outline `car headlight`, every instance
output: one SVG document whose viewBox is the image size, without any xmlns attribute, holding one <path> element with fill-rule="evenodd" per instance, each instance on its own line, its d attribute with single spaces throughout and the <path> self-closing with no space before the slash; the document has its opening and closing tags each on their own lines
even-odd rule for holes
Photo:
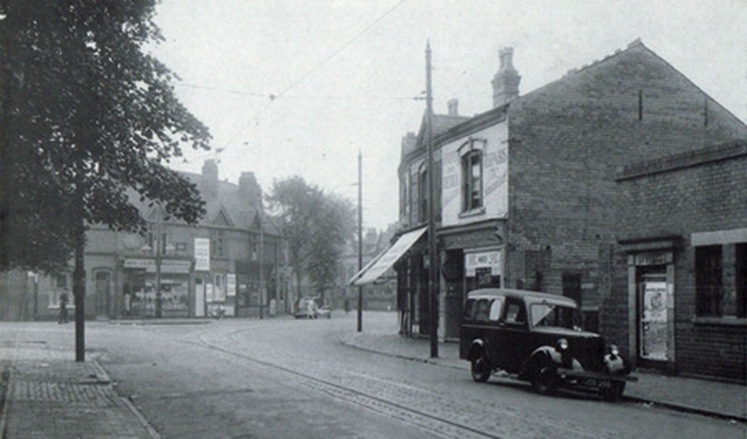
<svg viewBox="0 0 747 439">
<path fill-rule="evenodd" d="M 619 355 L 619 350 L 617 346 L 613 344 L 612 343 L 609 347 L 609 352 L 612 356 L 616 356 Z"/>
<path fill-rule="evenodd" d="M 559 338 L 556 344 L 556 349 L 559 351 L 564 351 L 568 349 L 569 345 L 568 341 L 564 338 Z"/>
</svg>

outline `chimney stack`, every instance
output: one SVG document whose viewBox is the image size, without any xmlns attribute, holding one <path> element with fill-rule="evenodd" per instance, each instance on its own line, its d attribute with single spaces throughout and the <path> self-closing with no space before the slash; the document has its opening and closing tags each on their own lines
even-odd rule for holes
<svg viewBox="0 0 747 439">
<path fill-rule="evenodd" d="M 447 102 L 448 110 L 448 115 L 451 116 L 458 116 L 458 106 L 459 102 L 458 99 L 454 98 L 455 99 L 451 99 Z"/>
<path fill-rule="evenodd" d="M 211 159 L 207 159 L 204 163 L 202 169 L 202 177 L 203 187 L 204 187 L 216 194 L 218 182 L 218 166 L 215 160 Z"/>
<path fill-rule="evenodd" d="M 519 94 L 519 85 L 521 77 L 513 65 L 513 47 L 506 47 L 499 50 L 500 67 L 492 82 L 493 90 L 493 104 L 494 108 L 505 104 L 517 98 Z"/>
<path fill-rule="evenodd" d="M 261 202 L 262 192 L 261 188 L 253 172 L 242 172 L 239 179 L 239 190 L 242 197 L 253 207 L 259 207 Z"/>
</svg>

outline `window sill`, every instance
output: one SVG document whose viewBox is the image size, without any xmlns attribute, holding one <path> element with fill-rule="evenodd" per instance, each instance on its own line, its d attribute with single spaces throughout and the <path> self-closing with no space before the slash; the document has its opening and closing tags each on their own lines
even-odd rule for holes
<svg viewBox="0 0 747 439">
<path fill-rule="evenodd" d="M 477 216 L 485 214 L 485 206 L 478 208 L 463 212 L 459 214 L 459 218 L 465 218 Z"/>
<path fill-rule="evenodd" d="M 708 325 L 713 326 L 740 326 L 747 327 L 747 318 L 739 318 L 731 316 L 724 317 L 708 316 L 710 317 L 700 316 L 696 316 L 692 318 L 692 323 L 696 325 L 700 325 L 704 326 Z"/>
</svg>

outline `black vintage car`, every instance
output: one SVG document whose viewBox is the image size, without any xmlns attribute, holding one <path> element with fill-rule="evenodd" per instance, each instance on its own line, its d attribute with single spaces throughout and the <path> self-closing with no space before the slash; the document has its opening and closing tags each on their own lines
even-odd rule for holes
<svg viewBox="0 0 747 439">
<path fill-rule="evenodd" d="M 536 392 L 550 394 L 560 387 L 572 387 L 577 389 L 598 392 L 604 400 L 613 401 L 619 399 L 623 392 L 627 381 L 637 381 L 629 376 L 630 370 L 629 362 L 622 357 L 615 345 L 606 346 L 602 337 L 596 333 L 584 331 L 575 324 L 579 323 L 577 304 L 572 299 L 557 295 L 528 291 L 492 288 L 475 290 L 469 293 L 465 306 L 460 335 L 460 358 L 471 362 L 471 377 L 478 382 L 486 382 L 493 371 L 499 369 L 531 383 Z"/>
</svg>

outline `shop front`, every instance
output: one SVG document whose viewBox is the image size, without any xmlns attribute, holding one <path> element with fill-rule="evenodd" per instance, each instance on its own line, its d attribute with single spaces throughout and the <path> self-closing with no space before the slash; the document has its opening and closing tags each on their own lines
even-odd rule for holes
<svg viewBox="0 0 747 439">
<path fill-rule="evenodd" d="M 503 224 L 490 221 L 479 224 L 445 229 L 439 232 L 440 240 L 443 245 L 441 271 L 443 279 L 444 293 L 442 297 L 444 338 L 450 340 L 458 340 L 463 306 L 467 293 L 478 288 L 500 288 L 504 277 L 504 267 Z"/>
<path fill-rule="evenodd" d="M 192 264 L 190 260 L 165 258 L 160 261 L 160 271 L 156 258 L 126 258 L 123 262 L 123 280 L 122 315 L 130 317 L 156 317 L 157 291 L 157 285 L 160 285 L 160 296 L 162 317 L 189 317 L 189 311 L 190 269 Z"/>
</svg>

